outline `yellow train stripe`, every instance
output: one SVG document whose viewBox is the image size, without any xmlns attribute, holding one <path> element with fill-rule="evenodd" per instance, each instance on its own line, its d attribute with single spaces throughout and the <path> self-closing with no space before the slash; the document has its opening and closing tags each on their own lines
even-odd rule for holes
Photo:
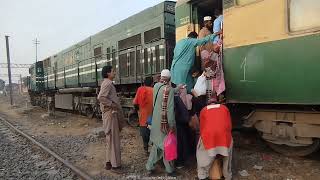
<svg viewBox="0 0 320 180">
<path fill-rule="evenodd" d="M 229 8 L 224 11 L 224 48 L 230 48 L 273 41 L 293 38 L 309 34 L 313 34 L 316 32 L 310 32 L 290 33 L 288 29 L 288 17 L 287 0 L 263 0 L 255 3 L 249 4 L 245 6 L 237 6 Z"/>
<path fill-rule="evenodd" d="M 287 0 L 262 0 L 256 2 L 241 6 L 235 6 L 224 10 L 224 48 L 231 48 L 255 44 L 274 41 L 287 39 L 319 33 L 319 29 L 315 29 L 314 31 L 303 31 L 294 33 L 289 31 L 288 26 L 288 16 L 289 16 L 287 4 Z M 187 24 L 187 25 L 176 28 L 176 40 L 178 41 L 183 38 L 187 37 L 188 33 L 194 30 L 198 31 L 199 25 Z"/>
</svg>

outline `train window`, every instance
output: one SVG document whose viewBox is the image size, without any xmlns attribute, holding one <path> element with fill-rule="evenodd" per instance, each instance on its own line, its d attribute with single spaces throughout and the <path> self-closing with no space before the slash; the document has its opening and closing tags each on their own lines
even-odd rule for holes
<svg viewBox="0 0 320 180">
<path fill-rule="evenodd" d="M 259 1 L 262 1 L 260 0 L 236 0 L 236 4 L 240 6 L 252 3 Z"/>
<path fill-rule="evenodd" d="M 320 1 L 318 0 L 289 0 L 289 25 L 290 31 L 297 31 L 308 30 L 316 28 L 320 28 Z"/>
<path fill-rule="evenodd" d="M 100 57 L 102 54 L 102 48 L 100 47 L 96 47 L 98 48 L 94 48 L 94 57 Z"/>
<path fill-rule="evenodd" d="M 110 56 L 112 55 L 110 55 L 111 51 L 110 53 L 110 48 L 111 47 L 107 48 L 107 59 L 110 60 Z"/>
<path fill-rule="evenodd" d="M 119 56 L 119 63 L 121 71 L 120 72 L 120 76 L 123 77 L 127 77 L 129 75 L 128 72 L 128 68 L 127 64 L 128 66 L 128 61 L 127 54 L 122 54 L 120 55 Z"/>
<path fill-rule="evenodd" d="M 155 45 L 155 50 L 156 64 L 156 72 L 160 72 L 160 52 L 159 45 L 157 45 L 156 47 Z"/>
<path fill-rule="evenodd" d="M 141 34 L 140 34 L 133 36 L 123 40 L 119 41 L 118 44 L 119 50 L 126 49 L 131 48 L 129 47 L 134 47 L 141 44 Z"/>
<path fill-rule="evenodd" d="M 135 74 L 135 52 L 133 51 L 134 52 L 130 52 L 129 58 L 130 68 L 130 76 L 134 76 Z"/>
<path fill-rule="evenodd" d="M 142 70 L 140 69 L 142 69 L 141 64 L 141 56 L 140 58 L 141 54 L 141 52 L 142 51 L 138 50 L 136 52 L 136 72 L 139 76 L 140 75 L 142 74 Z"/>
<path fill-rule="evenodd" d="M 159 27 L 155 28 L 145 32 L 144 35 L 144 42 L 147 43 L 151 42 L 155 40 L 157 40 L 161 38 L 161 29 L 162 28 Z"/>
<path fill-rule="evenodd" d="M 112 46 L 112 57 L 111 55 L 112 59 L 112 65 L 115 69 L 116 68 L 117 62 L 115 56 L 116 58 L 116 51 Z"/>
<path fill-rule="evenodd" d="M 144 73 L 147 74 L 149 73 L 148 63 L 149 65 L 148 58 L 150 60 L 148 57 L 148 50 L 146 47 L 144 50 Z"/>
</svg>

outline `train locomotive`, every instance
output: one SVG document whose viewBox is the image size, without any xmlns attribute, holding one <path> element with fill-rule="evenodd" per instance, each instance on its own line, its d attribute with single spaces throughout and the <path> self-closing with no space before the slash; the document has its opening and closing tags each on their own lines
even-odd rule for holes
<svg viewBox="0 0 320 180">
<path fill-rule="evenodd" d="M 96 99 L 102 79 L 101 74 L 102 67 L 106 65 L 111 65 L 116 69 L 117 75 L 114 83 L 116 87 L 126 114 L 132 110 L 132 100 L 136 90 L 141 84 L 145 76 L 153 76 L 156 78 L 162 69 L 169 67 L 173 55 L 173 51 L 175 43 L 175 2 L 165 1 L 153 7 L 151 7 L 122 21 L 117 24 L 102 31 L 62 51 L 32 65 L 29 70 L 30 75 L 28 86 L 31 104 L 51 109 L 61 109 L 79 112 L 90 117 L 95 116 L 100 117 L 101 115 L 99 104 Z"/>
</svg>

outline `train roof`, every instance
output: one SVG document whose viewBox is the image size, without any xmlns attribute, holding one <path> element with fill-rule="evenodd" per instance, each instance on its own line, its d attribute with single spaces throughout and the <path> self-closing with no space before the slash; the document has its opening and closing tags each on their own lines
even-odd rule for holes
<svg viewBox="0 0 320 180">
<path fill-rule="evenodd" d="M 188 2 L 192 0 L 177 0 L 176 6 L 179 6 Z"/>
<path fill-rule="evenodd" d="M 91 38 L 104 34 L 104 35 L 107 34 L 111 36 L 115 34 L 119 33 L 119 30 L 122 30 L 127 27 L 129 28 L 134 26 L 136 23 L 141 22 L 148 21 L 150 20 L 150 16 L 156 16 L 166 12 L 174 13 L 174 8 L 172 11 L 172 7 L 168 7 L 168 5 L 172 5 L 174 7 L 176 3 L 177 2 L 171 1 L 164 1 L 154 6 L 150 7 L 135 14 L 123 20 L 122 20 L 114 25 L 107 28 L 73 45 L 60 51 L 53 56 L 55 56 L 72 50 L 76 48 L 85 44 L 91 40 Z"/>
</svg>

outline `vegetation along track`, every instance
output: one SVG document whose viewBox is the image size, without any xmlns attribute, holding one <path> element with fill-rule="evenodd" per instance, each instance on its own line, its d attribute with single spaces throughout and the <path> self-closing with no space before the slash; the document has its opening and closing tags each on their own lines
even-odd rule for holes
<svg viewBox="0 0 320 180">
<path fill-rule="evenodd" d="M 57 154 L 38 142 L 36 140 L 19 129 L 2 117 L 0 117 L 0 139 L 1 137 L 0 146 L 1 146 L 0 150 L 3 157 L 1 157 L 2 161 L 0 163 L 0 177 L 4 177 L 10 179 L 69 179 L 80 178 L 86 180 L 90 180 L 94 179 L 67 161 L 62 158 Z M 61 163 L 55 161 L 55 159 L 61 162 Z M 36 150 L 40 148 L 41 150 Z M 47 156 L 47 158 L 43 157 Z"/>
</svg>

